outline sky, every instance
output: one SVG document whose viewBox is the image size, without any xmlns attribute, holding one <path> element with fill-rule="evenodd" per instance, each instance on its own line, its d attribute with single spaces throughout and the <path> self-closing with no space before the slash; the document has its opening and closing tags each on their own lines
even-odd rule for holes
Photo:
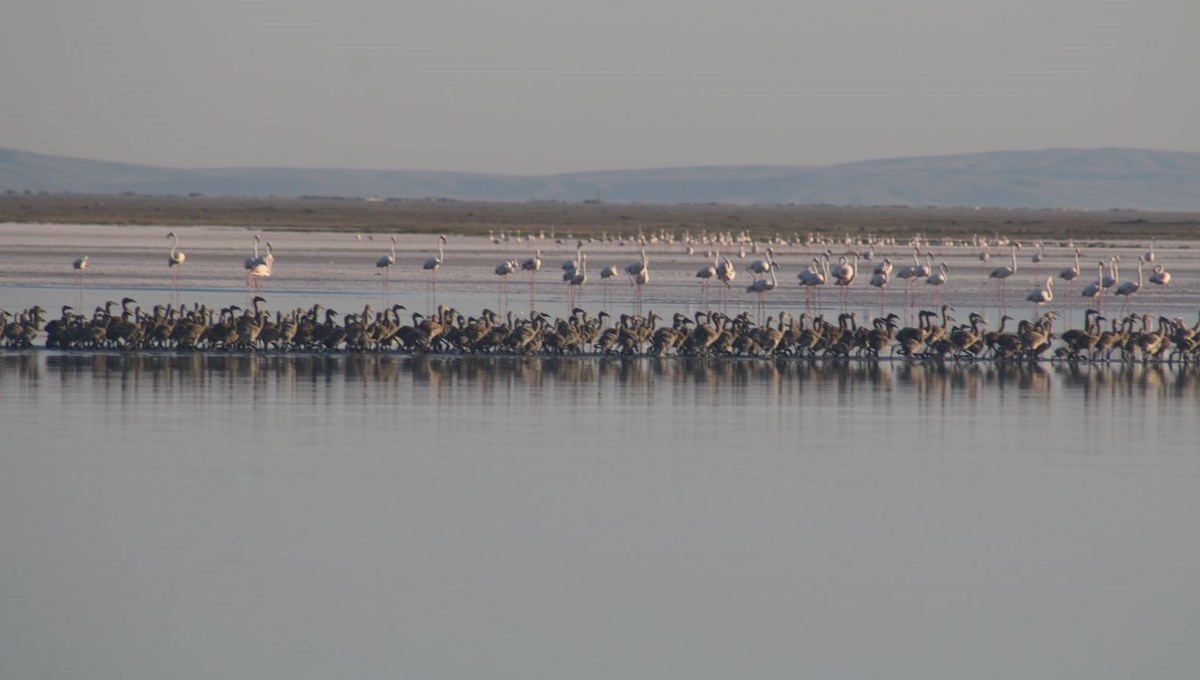
<svg viewBox="0 0 1200 680">
<path fill-rule="evenodd" d="M 819 165 L 880 158 L 1058 147 L 1133 147 L 1200 152 L 1200 3 L 1195 0 L 490 0 L 5 0 L 0 11 L 0 147 L 67 156 L 188 168 L 254 166 L 430 170 L 528 175 L 597 170 L 736 164 Z"/>
</svg>

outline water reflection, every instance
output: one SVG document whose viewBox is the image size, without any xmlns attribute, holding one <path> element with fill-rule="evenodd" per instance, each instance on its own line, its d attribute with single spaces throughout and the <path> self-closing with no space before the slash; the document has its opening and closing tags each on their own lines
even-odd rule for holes
<svg viewBox="0 0 1200 680">
<path fill-rule="evenodd" d="M 611 383 L 630 389 L 650 389 L 656 385 L 692 385 L 716 390 L 784 389 L 889 392 L 899 389 L 925 397 L 977 397 L 982 390 L 1015 390 L 1028 397 L 1047 398 L 1057 389 L 1082 393 L 1085 398 L 1106 394 L 1131 398 L 1196 398 L 1198 381 L 1195 367 L 1121 365 L 1112 367 L 1065 364 L 946 364 L 934 362 L 893 363 L 765 361 L 687 358 L 549 357 L 465 357 L 353 355 L 154 354 L 19 352 L 0 355 L 0 384 L 32 386 L 53 379 L 65 393 L 79 388 L 82 383 L 120 392 L 182 388 L 196 389 L 236 387 L 245 390 L 305 385 L 364 383 L 378 388 L 404 384 L 439 390 L 468 385 L 481 391 L 516 385 L 534 389 L 548 385 L 571 386 Z"/>
</svg>

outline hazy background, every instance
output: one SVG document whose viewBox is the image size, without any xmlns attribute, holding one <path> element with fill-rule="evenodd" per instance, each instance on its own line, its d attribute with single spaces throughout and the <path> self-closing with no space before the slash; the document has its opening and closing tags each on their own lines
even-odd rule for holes
<svg viewBox="0 0 1200 680">
<path fill-rule="evenodd" d="M 1012 0 L 1003 3 L 942 0 L 796 2 L 510 0 L 506 2 L 351 0 L 334 5 L 324 1 L 5 0 L 0 18 L 0 147 L 99 159 L 186 167 L 245 166 L 347 167 L 531 174 L 607 169 L 720 164 L 824 164 L 872 158 L 1027 148 L 1120 146 L 1200 151 L 1200 40 L 1200 4 L 1194 1 Z"/>
</svg>

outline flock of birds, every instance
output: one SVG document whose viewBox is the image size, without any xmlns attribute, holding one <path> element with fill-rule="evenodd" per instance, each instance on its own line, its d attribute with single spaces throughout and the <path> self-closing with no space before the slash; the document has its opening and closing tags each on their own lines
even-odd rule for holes
<svg viewBox="0 0 1200 680">
<path fill-rule="evenodd" d="M 1033 361 L 1048 357 L 1076 362 L 1121 361 L 1200 363 L 1200 319 L 1191 327 L 1181 319 L 1133 314 L 1107 319 L 1096 309 L 1086 311 L 1084 327 L 1056 332 L 1057 312 L 1051 311 L 1007 329 L 1012 317 L 1003 315 L 998 328 L 991 330 L 981 314 L 971 312 L 966 323 L 956 323 L 953 306 L 943 304 L 940 311 L 921 310 L 915 326 L 900 326 L 900 317 L 893 312 L 860 325 L 856 312 L 841 313 L 834 324 L 821 315 L 779 313 L 758 325 L 747 311 L 732 317 L 715 310 L 675 314 L 669 325 L 657 314 L 623 314 L 614 321 L 606 311 L 594 316 L 577 307 L 564 319 L 533 311 L 527 317 L 485 310 L 475 317 L 441 305 L 428 317 L 414 311 L 406 321 L 402 304 L 375 311 L 370 305 L 344 316 L 321 305 L 271 313 L 264 298 L 256 295 L 245 309 L 236 305 L 215 309 L 202 305 L 157 305 L 146 312 L 131 298 L 108 302 L 87 316 L 65 304 L 58 319 L 48 319 L 39 305 L 13 315 L 0 309 L 0 340 L 7 349 L 30 349 L 44 332 L 46 348 L 68 350 L 117 350 L 369 352 L 397 351 L 418 354 L 597 354 L 878 359 L 897 356 L 907 359 Z"/>
<path fill-rule="evenodd" d="M 544 264 L 540 247 L 530 258 L 503 260 L 494 269 L 502 284 L 516 271 L 529 272 L 531 314 L 527 316 L 485 310 L 475 318 L 440 305 L 428 318 L 415 311 L 407 323 L 401 318 L 402 304 L 341 315 L 320 305 L 271 314 L 263 308 L 262 281 L 272 275 L 275 259 L 271 242 L 260 252 L 260 236 L 254 235 L 254 254 L 245 259 L 246 285 L 253 297 L 249 305 L 213 309 L 203 305 L 157 305 L 147 313 L 131 298 L 109 302 L 88 316 L 65 305 L 59 318 L 46 322 L 44 309 L 35 306 L 14 315 L 0 309 L 0 341 L 7 348 L 30 348 L 44 332 L 46 347 L 64 349 L 291 350 L 314 351 L 388 351 L 458 353 L 604 353 L 669 355 L 881 357 L 1034 360 L 1048 355 L 1074 361 L 1126 360 L 1195 362 L 1200 348 L 1200 322 L 1190 327 L 1181 319 L 1127 313 L 1129 301 L 1148 282 L 1165 288 L 1172 276 L 1156 258 L 1154 242 L 1138 260 L 1136 280 L 1120 281 L 1118 254 L 1098 262 L 1095 278 L 1079 291 L 1090 302 L 1083 328 L 1055 332 L 1056 311 L 1036 312 L 1054 299 L 1054 274 L 1024 297 L 1036 309 L 1033 320 L 1019 322 L 1014 332 L 1004 328 L 1013 317 L 1003 314 L 999 328 L 990 331 L 983 315 L 971 313 L 966 324 L 953 325 L 952 305 L 940 305 L 940 312 L 920 311 L 916 325 L 902 327 L 897 314 L 883 314 L 882 291 L 896 278 L 905 284 L 905 307 L 914 304 L 912 286 L 922 282 L 938 292 L 950 276 L 946 261 L 936 267 L 929 246 L 912 242 L 912 265 L 900 265 L 887 257 L 871 267 L 868 284 L 881 292 L 879 315 L 860 325 L 857 313 L 845 311 L 846 290 L 858 279 L 861 265 L 874 262 L 874 247 L 864 252 L 849 249 L 834 262 L 832 248 L 818 253 L 797 276 L 809 310 L 827 283 L 839 288 L 843 311 L 832 324 L 820 312 L 765 317 L 767 294 L 779 286 L 778 267 L 772 246 L 744 268 L 752 277 L 745 291 L 757 296 L 757 319 L 746 312 L 730 316 L 724 310 L 739 268 L 720 249 L 729 242 L 712 241 L 711 260 L 695 272 L 708 308 L 711 285 L 719 285 L 721 308 L 676 316 L 667 326 L 656 313 L 642 314 L 642 288 L 651 281 L 646 236 L 638 236 L 639 257 L 623 269 L 635 293 L 634 313 L 620 316 L 614 324 L 606 311 L 594 317 L 576 306 L 576 294 L 588 281 L 587 257 L 582 239 L 575 244 L 575 257 L 562 263 L 562 280 L 567 286 L 570 315 L 559 320 L 533 310 L 535 277 Z M 983 239 L 977 256 L 986 279 L 999 281 L 998 300 L 1002 312 L 1006 306 L 1006 282 L 1017 273 L 1020 243 L 1008 243 L 1009 262 L 988 270 L 991 246 Z M 438 254 L 423 261 L 431 295 L 436 291 L 436 274 L 444 262 L 445 235 L 437 240 Z M 168 264 L 176 290 L 186 257 L 172 231 Z M 392 236 L 390 251 L 375 262 L 387 290 L 390 270 L 397 264 L 396 239 Z M 1057 273 L 1066 286 L 1083 276 L 1080 249 L 1072 247 L 1074 264 Z M 1103 312 L 1104 294 L 1125 298 L 1121 310 L 1109 319 Z M 605 266 L 598 276 L 606 282 L 621 275 L 617 266 Z M 77 279 L 88 266 L 87 255 L 73 262 Z M 1046 257 L 1040 240 L 1032 260 L 1037 265 Z M 1147 278 L 1143 269 L 1147 262 L 1154 266 Z"/>
<path fill-rule="evenodd" d="M 1119 254 L 1098 262 L 1096 278 L 1083 286 L 1079 294 L 1102 312 L 1106 292 L 1124 298 L 1122 313 L 1127 312 L 1130 299 L 1141 292 L 1146 282 L 1165 288 L 1173 279 L 1162 263 L 1157 264 L 1154 241 L 1147 252 L 1138 258 L 1136 280 L 1119 281 Z M 881 312 L 883 305 L 883 291 L 897 278 L 905 284 L 905 307 L 913 305 L 913 284 L 922 282 L 932 287 L 934 307 L 938 304 L 938 291 L 948 282 L 951 270 L 947 261 L 934 268 L 932 254 L 926 245 L 922 262 L 922 245 L 916 238 L 911 245 L 913 265 L 900 266 L 887 256 L 873 266 L 867 284 L 879 291 Z M 874 260 L 874 246 L 866 251 L 848 250 L 834 265 L 832 248 L 816 255 L 797 276 L 798 285 L 806 291 L 806 308 L 818 303 L 821 288 L 828 284 L 837 287 L 844 311 L 848 291 L 858 278 L 860 266 Z M 696 270 L 695 277 L 700 280 L 704 306 L 711 303 L 711 285 L 719 283 L 721 308 L 727 308 L 729 293 L 737 276 L 737 268 L 728 256 L 721 257 L 720 240 L 705 240 L 716 245 L 705 254 L 713 260 Z M 765 315 L 766 295 L 780 286 L 774 248 L 767 246 L 763 258 L 754 260 L 745 269 L 753 277 L 745 291 L 757 296 L 758 319 Z M 251 294 L 262 293 L 263 280 L 271 276 L 275 259 L 270 241 L 265 243 L 265 253 L 260 253 L 260 236 L 254 235 L 254 254 L 245 259 L 246 285 Z M 562 263 L 562 280 L 567 286 L 568 309 L 575 308 L 577 293 L 588 283 L 587 258 L 582 239 L 576 243 L 576 257 Z M 505 260 L 494 266 L 504 295 L 508 276 L 519 270 L 530 273 L 530 309 L 535 307 L 535 276 L 543 268 L 542 252 L 539 247 L 531 258 Z M 624 267 L 634 292 L 634 312 L 642 313 L 643 288 L 651 279 L 646 236 L 638 235 L 640 258 Z M 1007 281 L 1017 273 L 1019 242 L 1010 242 L 1010 262 L 987 271 L 987 279 L 999 282 L 997 302 L 999 309 L 1007 310 Z M 438 255 L 424 260 L 422 267 L 426 274 L 431 309 L 436 303 L 436 275 L 444 261 L 445 234 L 437 239 Z M 1047 275 L 1041 285 L 1027 292 L 1024 300 L 1039 308 L 1055 300 L 1054 275 Z M 167 263 L 172 273 L 172 283 L 177 291 L 186 255 L 179 249 L 178 236 L 173 232 L 166 236 L 172 242 Z M 393 235 L 389 253 L 378 258 L 374 266 L 381 271 L 384 292 L 390 288 L 390 271 L 397 263 L 396 240 Z M 1067 286 L 1081 277 L 1080 248 L 1073 248 L 1074 265 L 1062 268 L 1057 277 Z M 988 241 L 976 239 L 981 248 L 977 254 L 982 272 L 992 258 Z M 89 264 L 86 254 L 73 262 L 77 286 Z M 607 282 L 620 275 L 617 266 L 605 266 L 600 272 L 601 282 Z M 1045 259 L 1044 244 L 1038 240 L 1032 262 L 1039 265 Z M 1144 264 L 1154 265 L 1148 277 L 1144 275 Z M 689 241 L 687 253 L 694 253 L 694 245 Z M 743 244 L 738 257 L 746 257 Z"/>
</svg>

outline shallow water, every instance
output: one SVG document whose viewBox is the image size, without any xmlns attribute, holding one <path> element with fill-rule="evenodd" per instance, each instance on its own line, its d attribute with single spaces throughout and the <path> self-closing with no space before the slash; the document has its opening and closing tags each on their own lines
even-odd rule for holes
<svg viewBox="0 0 1200 680">
<path fill-rule="evenodd" d="M 1200 589 L 1194 579 L 1200 568 L 1200 390 L 1195 369 L 822 364 L 751 361 L 68 353 L 37 351 L 0 354 L 0 670 L 5 677 L 171 678 L 764 677 L 1181 678 L 1200 668 Z"/>
</svg>

